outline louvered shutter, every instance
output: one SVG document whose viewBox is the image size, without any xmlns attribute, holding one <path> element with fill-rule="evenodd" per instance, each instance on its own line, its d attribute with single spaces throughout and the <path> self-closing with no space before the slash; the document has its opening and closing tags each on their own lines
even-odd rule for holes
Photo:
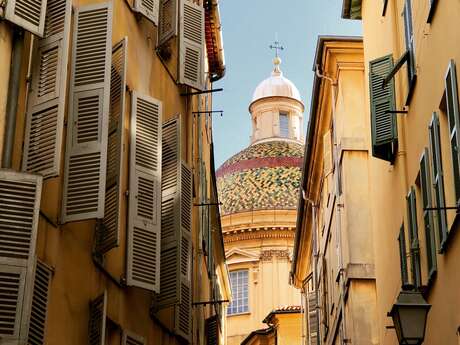
<svg viewBox="0 0 460 345">
<path fill-rule="evenodd" d="M 215 315 L 206 319 L 205 324 L 206 335 L 207 345 L 218 345 L 219 343 L 219 336 L 218 321 L 218 317 L 219 316 Z"/>
<path fill-rule="evenodd" d="M 33 284 L 33 271 L 35 260 L 36 242 L 42 183 L 42 177 L 28 174 L 10 171 L 0 170 L 0 290 L 2 294 L 0 298 L 0 339 L 8 343 L 22 339 L 26 339 L 29 326 L 28 321 L 30 312 Z"/>
<path fill-rule="evenodd" d="M 317 345 L 318 337 L 318 331 L 319 327 L 317 308 L 316 295 L 316 291 L 311 291 L 307 293 L 308 313 L 308 317 L 309 345 Z"/>
<path fill-rule="evenodd" d="M 416 201 L 415 190 L 412 185 L 406 198 L 407 204 L 407 209 L 409 229 L 410 244 L 411 262 L 411 266 L 413 282 L 414 286 L 418 289 L 421 285 L 421 278 L 420 255 L 420 251 L 418 235 L 418 229 L 417 214 Z"/>
<path fill-rule="evenodd" d="M 89 314 L 88 345 L 105 345 L 106 331 L 107 300 L 107 291 L 103 291 L 105 292 L 99 296 L 95 299 L 90 302 Z"/>
<path fill-rule="evenodd" d="M 200 90 L 204 90 L 204 8 L 188 0 L 182 0 L 180 10 L 180 30 L 179 79 L 180 83 L 194 88 Z"/>
<path fill-rule="evenodd" d="M 134 11 L 135 11 L 141 14 L 156 25 L 158 25 L 159 5 L 159 1 L 161 0 L 134 0 Z"/>
<path fill-rule="evenodd" d="M 397 134 L 396 118 L 394 114 L 386 112 L 395 110 L 394 79 L 392 79 L 383 87 L 383 81 L 392 69 L 393 65 L 393 60 L 391 55 L 389 55 L 369 62 L 369 79 L 371 114 L 371 127 L 373 156 L 382 159 L 392 162 L 396 154 Z"/>
<path fill-rule="evenodd" d="M 81 7 L 76 10 L 73 43 L 69 114 L 68 121 L 62 218 L 64 222 L 95 218 L 103 218 L 104 214 L 108 128 L 112 46 L 112 3 L 99 4 Z"/>
<path fill-rule="evenodd" d="M 400 229 L 399 237 L 398 238 L 399 246 L 400 262 L 401 284 L 403 286 L 407 286 L 409 283 L 408 269 L 407 260 L 406 237 L 405 236 L 404 224 L 403 224 Z"/>
<path fill-rule="evenodd" d="M 162 45 L 172 37 L 177 35 L 178 9 L 178 0 L 160 0 L 159 18 L 158 33 L 158 45 Z"/>
<path fill-rule="evenodd" d="M 41 37 L 43 36 L 45 24 L 45 16 L 47 4 L 47 0 L 9 0 L 5 2 L 5 19 L 6 19 L 32 33 Z"/>
<path fill-rule="evenodd" d="M 132 99 L 130 159 L 129 202 L 128 235 L 128 261 L 127 284 L 158 292 L 160 288 L 160 260 L 161 218 L 161 168 L 162 156 L 161 149 L 162 137 L 161 133 L 162 113 L 161 102 L 134 92 Z"/>
<path fill-rule="evenodd" d="M 37 260 L 35 274 L 31 309 L 28 339 L 28 345 L 41 345 L 45 344 L 45 335 L 47 314 L 49 295 L 49 291 L 52 274 L 52 270 L 45 264 L 39 260 Z"/>
<path fill-rule="evenodd" d="M 325 176 L 332 172 L 333 165 L 332 152 L 332 144 L 331 129 L 324 134 L 323 139 L 323 162 L 324 174 Z"/>
<path fill-rule="evenodd" d="M 67 83 L 68 56 L 72 7 L 70 0 L 49 0 L 48 2 L 44 33 L 44 37 L 37 42 L 38 47 L 34 54 L 32 69 L 32 83 L 28 100 L 24 144 L 24 150 L 22 170 L 42 174 L 45 178 L 58 176 L 60 171 L 64 117 Z"/>
<path fill-rule="evenodd" d="M 122 344 L 123 345 L 145 345 L 146 343 L 144 338 L 131 332 L 125 331 L 123 331 Z"/>
<path fill-rule="evenodd" d="M 104 217 L 101 225 L 97 227 L 98 232 L 97 236 L 96 251 L 99 253 L 104 253 L 119 245 L 119 236 L 122 192 L 121 194 L 121 185 L 123 150 L 125 102 L 127 51 L 127 45 L 128 39 L 126 37 L 113 47 L 112 56 L 110 101 L 107 159 L 105 203 L 104 210 Z"/>
</svg>

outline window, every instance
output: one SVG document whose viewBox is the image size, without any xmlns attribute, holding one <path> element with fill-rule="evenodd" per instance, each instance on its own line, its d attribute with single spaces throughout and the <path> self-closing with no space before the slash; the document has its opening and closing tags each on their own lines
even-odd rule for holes
<svg viewBox="0 0 460 345">
<path fill-rule="evenodd" d="M 407 263 L 406 241 L 405 238 L 404 224 L 402 224 L 398 238 L 399 246 L 400 261 L 401 283 L 403 287 L 408 285 L 409 281 Z"/>
<path fill-rule="evenodd" d="M 413 28 L 412 15 L 411 0 L 406 0 L 404 10 L 404 20 L 405 36 L 406 52 L 408 52 L 407 62 L 408 84 L 409 89 L 408 94 L 406 101 L 406 105 L 408 105 L 412 96 L 413 88 L 415 84 L 416 77 L 415 60 L 415 42 Z"/>
<path fill-rule="evenodd" d="M 280 112 L 279 117 L 280 136 L 286 138 L 289 136 L 289 122 L 288 113 L 282 112 Z"/>
<path fill-rule="evenodd" d="M 411 267 L 413 283 L 416 289 L 421 286 L 421 276 L 420 255 L 418 233 L 416 201 L 415 190 L 412 186 L 406 198 L 407 204 L 408 219 L 409 229 L 410 249 L 411 259 Z"/>
<path fill-rule="evenodd" d="M 232 301 L 228 308 L 228 315 L 244 313 L 249 311 L 248 304 L 248 270 L 239 270 L 237 271 L 230 272 L 230 280 L 232 295 Z"/>
</svg>

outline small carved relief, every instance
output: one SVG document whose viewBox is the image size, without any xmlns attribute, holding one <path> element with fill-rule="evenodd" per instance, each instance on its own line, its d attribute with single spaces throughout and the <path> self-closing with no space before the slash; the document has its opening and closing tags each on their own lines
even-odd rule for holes
<svg viewBox="0 0 460 345">
<path fill-rule="evenodd" d="M 290 258 L 290 253 L 288 249 L 284 250 L 278 250 L 272 249 L 270 250 L 265 250 L 261 252 L 260 259 L 263 261 L 270 261 L 275 257 L 278 259 L 285 259 L 289 260 Z"/>
</svg>

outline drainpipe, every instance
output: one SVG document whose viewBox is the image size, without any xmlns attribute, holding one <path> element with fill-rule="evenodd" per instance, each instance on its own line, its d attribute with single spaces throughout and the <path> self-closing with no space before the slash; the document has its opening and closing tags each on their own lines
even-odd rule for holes
<svg viewBox="0 0 460 345">
<path fill-rule="evenodd" d="M 5 125 L 2 159 L 2 168 L 12 168 L 12 157 L 16 123 L 16 117 L 19 93 L 19 89 L 20 81 L 19 82 L 23 50 L 24 46 L 24 32 L 21 28 L 15 27 L 13 31 L 12 53 L 10 69 L 10 75 L 8 87 L 8 95 L 6 108 Z"/>
</svg>

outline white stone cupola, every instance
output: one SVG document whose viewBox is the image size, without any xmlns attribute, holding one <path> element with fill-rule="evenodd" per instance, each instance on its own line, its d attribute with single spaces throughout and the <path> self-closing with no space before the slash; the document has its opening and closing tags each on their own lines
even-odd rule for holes
<svg viewBox="0 0 460 345">
<path fill-rule="evenodd" d="M 249 107 L 252 119 L 252 127 L 251 144 L 257 143 L 262 141 L 279 140 L 303 142 L 303 117 L 304 107 L 298 90 L 294 84 L 288 79 L 284 77 L 280 69 L 281 60 L 278 56 L 273 59 L 274 67 L 270 77 L 261 82 L 256 88 L 254 92 L 252 101 Z"/>
</svg>

